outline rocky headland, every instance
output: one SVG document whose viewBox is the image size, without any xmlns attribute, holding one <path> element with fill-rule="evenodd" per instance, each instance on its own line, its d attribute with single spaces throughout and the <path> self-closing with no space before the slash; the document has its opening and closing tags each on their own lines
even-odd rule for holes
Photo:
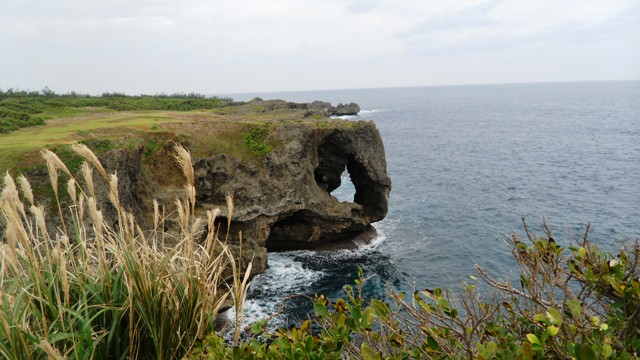
<svg viewBox="0 0 640 360">
<path fill-rule="evenodd" d="M 81 140 L 97 152 L 107 172 L 117 172 L 120 200 L 141 224 L 152 224 L 154 198 L 171 213 L 175 198 L 182 192 L 185 179 L 172 154 L 176 142 L 191 151 L 195 173 L 197 216 L 204 216 L 207 210 L 220 208 L 222 216 L 227 213 L 225 196 L 230 193 L 235 199 L 229 241 L 237 247 L 242 237 L 244 263 L 253 258 L 253 274 L 264 272 L 267 266 L 267 252 L 298 249 L 312 249 L 344 243 L 371 230 L 370 224 L 385 218 L 391 183 L 387 174 L 383 142 L 374 122 L 333 119 L 327 116 L 351 114 L 360 110 L 357 104 L 334 106 L 324 102 L 301 104 L 275 100 L 256 99 L 246 103 L 237 103 L 212 111 L 182 114 L 166 114 L 162 116 L 175 116 L 177 121 L 160 122 L 150 130 L 129 129 L 125 132 L 82 134 Z M 348 172 L 355 189 L 353 202 L 339 202 L 331 193 L 341 185 L 341 174 Z M 36 183 L 48 183 L 46 171 L 37 168 L 28 172 L 28 177 Z M 115 216 L 109 213 L 110 205 L 106 200 L 101 205 L 106 218 Z M 226 233 L 226 218 L 218 218 L 222 233 Z M 165 229 L 171 233 L 176 225 L 167 221 Z"/>
</svg>

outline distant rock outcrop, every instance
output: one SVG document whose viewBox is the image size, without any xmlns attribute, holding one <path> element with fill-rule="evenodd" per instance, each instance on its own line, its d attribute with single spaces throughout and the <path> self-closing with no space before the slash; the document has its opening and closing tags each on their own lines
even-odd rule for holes
<svg viewBox="0 0 640 360">
<path fill-rule="evenodd" d="M 319 115 L 324 116 L 329 116 L 333 115 L 334 111 L 334 109 L 330 102 L 316 101 L 314 101 L 314 102 L 307 104 L 307 108 L 311 114 Z"/>
<path fill-rule="evenodd" d="M 356 115 L 360 112 L 360 108 L 358 104 L 352 102 L 348 104 L 339 104 L 335 107 L 335 111 L 334 115 L 339 116 L 343 116 Z"/>
<path fill-rule="evenodd" d="M 332 106 L 329 102 L 318 101 L 314 101 L 314 102 L 306 104 L 308 110 L 310 114 L 325 116 L 343 116 L 356 115 L 360 112 L 360 108 L 358 104 L 352 102 L 348 104 L 343 104 L 341 103 L 336 106 Z"/>
</svg>

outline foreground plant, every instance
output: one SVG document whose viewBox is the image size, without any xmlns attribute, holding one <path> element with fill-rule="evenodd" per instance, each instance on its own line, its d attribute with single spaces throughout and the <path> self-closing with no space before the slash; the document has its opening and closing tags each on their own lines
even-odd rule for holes
<svg viewBox="0 0 640 360">
<path fill-rule="evenodd" d="M 216 237 L 215 219 L 220 210 L 208 211 L 206 221 L 195 216 L 195 187 L 190 155 L 184 148 L 176 145 L 176 158 L 187 179 L 183 199 L 176 199 L 175 206 L 180 231 L 174 241 L 167 241 L 172 235 L 164 231 L 164 220 L 158 202 L 154 203 L 153 228 L 143 230 L 119 200 L 117 175 L 106 172 L 94 154 L 85 145 L 73 145 L 72 150 L 86 160 L 81 167 L 83 187 L 55 154 L 43 149 L 56 202 L 58 230 L 51 231 L 43 207 L 36 204 L 29 181 L 23 176 L 18 177 L 18 186 L 9 174 L 4 175 L 4 185 L 0 199 L 0 210 L 6 227 L 0 247 L 0 357 L 8 359 L 126 359 L 177 359 L 188 353 L 197 341 L 214 330 L 214 318 L 233 289 L 235 305 L 241 312 L 245 283 L 224 283 L 223 272 L 232 267 L 235 279 L 242 279 L 230 249 Z M 108 197 L 117 215 L 111 227 L 98 205 L 93 174 L 95 169 L 108 190 Z M 67 179 L 66 190 L 71 206 L 63 210 L 60 199 L 59 183 L 61 176 Z M 242 285 L 240 291 L 233 288 Z"/>
<path fill-rule="evenodd" d="M 507 280 L 496 280 L 478 266 L 478 277 L 493 290 L 488 292 L 480 289 L 477 277 L 471 276 L 471 282 L 464 282 L 458 293 L 440 289 L 416 291 L 411 295 L 391 292 L 386 299 L 365 301 L 361 293 L 365 280 L 361 271 L 355 287 L 345 286 L 347 298 L 333 301 L 318 295 L 315 301 L 315 318 L 289 330 L 266 331 L 265 321 L 257 323 L 250 328 L 256 338 L 235 348 L 225 347 L 223 341 L 215 334 L 211 335 L 191 354 L 191 358 L 304 359 L 347 358 L 360 359 L 424 359 L 637 359 L 640 351 L 640 245 L 624 248 L 615 256 L 601 251 L 588 240 L 588 225 L 582 238 L 567 248 L 557 245 L 545 224 L 546 236 L 537 237 L 530 233 L 525 223 L 528 245 L 515 235 L 511 239 L 511 250 L 521 268 L 520 287 Z"/>
</svg>

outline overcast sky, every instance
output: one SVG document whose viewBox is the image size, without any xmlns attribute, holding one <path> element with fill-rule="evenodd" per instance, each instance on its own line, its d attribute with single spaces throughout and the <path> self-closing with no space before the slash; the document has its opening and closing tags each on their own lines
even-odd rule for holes
<svg viewBox="0 0 640 360">
<path fill-rule="evenodd" d="M 260 0 L 0 0 L 0 88 L 41 89 L 46 86 L 58 92 L 74 91 L 97 94 L 107 91 L 123 91 L 131 94 L 193 91 L 210 94 L 245 92 L 463 84 L 527 82 L 640 79 L 640 0 Z"/>
</svg>

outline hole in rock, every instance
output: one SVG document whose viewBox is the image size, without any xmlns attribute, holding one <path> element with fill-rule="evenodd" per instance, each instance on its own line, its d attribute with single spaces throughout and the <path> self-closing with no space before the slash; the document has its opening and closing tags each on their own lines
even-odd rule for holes
<svg viewBox="0 0 640 360">
<path fill-rule="evenodd" d="M 357 183 L 353 181 L 353 171 L 355 170 L 352 163 L 353 154 L 348 153 L 344 148 L 344 142 L 335 134 L 331 134 L 324 139 L 318 146 L 318 166 L 315 170 L 315 179 L 318 186 L 341 202 L 355 202 L 357 190 Z"/>
<path fill-rule="evenodd" d="M 340 186 L 331 192 L 331 195 L 337 198 L 341 202 L 347 201 L 348 202 L 354 202 L 355 195 L 356 191 L 355 186 L 351 180 L 350 175 L 345 167 L 341 175 L 340 180 Z"/>
</svg>

